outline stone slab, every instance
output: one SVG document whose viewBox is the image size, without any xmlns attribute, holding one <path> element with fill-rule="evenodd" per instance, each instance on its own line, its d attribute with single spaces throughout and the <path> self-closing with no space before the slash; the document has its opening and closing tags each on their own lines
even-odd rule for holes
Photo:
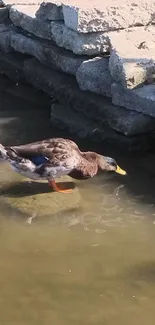
<svg viewBox="0 0 155 325">
<path fill-rule="evenodd" d="M 111 97 L 111 86 L 113 82 L 113 80 L 110 74 L 109 67 L 109 57 L 95 57 L 95 58 L 85 61 L 81 64 L 76 73 L 76 78 L 78 83 L 81 90 L 86 91 L 86 90 L 105 96 Z"/>
<path fill-rule="evenodd" d="M 39 8 L 36 13 L 36 17 L 42 20 L 43 21 L 51 20 L 52 21 L 57 21 L 64 20 L 63 17 L 62 5 L 60 1 L 54 1 L 50 2 L 42 2 Z"/>
<path fill-rule="evenodd" d="M 115 130 L 124 134 L 128 136 L 132 136 L 139 133 L 139 131 L 145 133 L 147 132 L 147 128 L 145 128 L 144 118 L 142 114 L 139 114 L 135 112 L 130 112 L 124 108 L 112 105 L 111 101 L 107 98 L 102 96 L 96 95 L 89 92 L 84 92 L 80 90 L 76 81 L 75 78 L 54 70 L 47 68 L 39 63 L 37 60 L 33 59 L 25 62 L 24 70 L 26 79 L 36 87 L 55 97 L 64 107 L 68 106 L 69 108 L 74 109 L 89 117 L 90 118 L 98 120 L 100 124 L 102 120 L 105 126 L 105 123 L 111 127 Z M 140 125 L 142 123 L 143 125 L 143 131 Z"/>
<path fill-rule="evenodd" d="M 12 6 L 10 9 L 10 18 L 14 25 L 22 28 L 28 32 L 33 34 L 37 36 L 38 37 L 49 40 L 51 40 L 51 28 L 50 23 L 46 22 L 44 22 L 41 20 L 35 17 L 36 11 L 38 10 L 39 6 L 37 5 L 31 6 L 33 5 L 26 5 L 28 6 L 22 5 L 15 5 L 17 6 Z"/>
<path fill-rule="evenodd" d="M 81 113 L 74 110 L 65 105 L 61 105 L 57 103 L 51 104 L 51 119 L 50 121 L 52 126 L 56 126 L 59 129 L 64 130 L 64 132 L 68 132 L 72 135 L 73 139 L 77 139 L 77 137 L 86 140 L 93 142 L 108 143 L 120 146 L 128 145 L 128 148 L 134 148 L 133 144 L 136 144 L 136 149 L 139 142 L 139 138 L 137 142 L 137 136 L 136 141 L 132 138 L 128 138 L 124 136 L 120 133 L 116 132 L 105 123 L 100 123 L 92 120 L 85 116 Z M 143 143 L 142 139 L 141 140 Z"/>
<path fill-rule="evenodd" d="M 109 38 L 107 34 L 102 32 L 83 34 L 85 33 L 79 33 L 72 30 L 66 27 L 63 23 L 64 22 L 59 22 L 53 21 L 55 22 L 51 22 L 51 32 L 52 38 L 56 43 L 59 46 L 72 51 L 76 54 L 81 55 L 96 55 L 96 54 L 109 52 L 110 48 Z"/>
<path fill-rule="evenodd" d="M 109 63 L 110 72 L 114 80 L 119 83 L 125 88 L 129 88 L 132 89 L 142 84 L 146 81 L 151 79 L 155 79 L 153 76 L 155 73 L 155 26 L 148 26 L 147 28 L 139 27 L 132 29 L 121 31 L 117 33 L 111 33 L 110 36 L 111 47 L 112 47 Z"/>
<path fill-rule="evenodd" d="M 1 3 L 0 6 L 0 23 L 4 22 L 8 17 L 9 15 L 9 9 L 6 7 L 1 7 Z"/>
<path fill-rule="evenodd" d="M 122 86 L 116 83 L 114 83 L 111 88 L 112 94 L 112 100 L 115 105 L 119 105 L 126 108 L 130 110 L 136 111 L 150 116 L 155 117 L 155 84 L 145 85 L 142 87 L 132 90 L 126 89 L 128 90 L 124 90 Z"/>
<path fill-rule="evenodd" d="M 31 55 L 35 57 L 40 61 L 45 64 L 53 68 L 64 71 L 65 72 L 71 74 L 75 74 L 78 68 L 81 64 L 86 58 L 87 57 L 83 57 L 77 56 L 70 52 L 59 48 L 58 47 L 38 39 L 38 40 L 34 39 L 22 34 L 17 33 L 17 34 L 12 36 L 11 41 L 11 45 L 14 50 L 22 53 Z"/>
<path fill-rule="evenodd" d="M 115 125 L 116 119 L 113 119 L 110 125 L 111 129 L 101 123 L 91 120 L 78 112 L 78 113 L 70 108 L 64 106 L 59 104 L 54 103 L 51 107 L 51 123 L 55 125 L 59 128 L 66 129 L 72 134 L 77 136 L 80 138 L 84 138 L 91 139 L 94 141 L 106 141 L 108 137 L 108 139 L 117 139 L 117 135 L 119 141 L 119 134 L 114 133 L 115 127 L 113 129 L 113 125 Z M 155 128 L 155 119 L 139 114 L 139 119 L 137 114 L 135 112 L 131 112 L 128 117 L 126 124 L 128 129 L 131 133 L 133 132 L 135 136 L 145 133 L 144 129 L 151 133 Z M 137 135 L 135 132 L 137 125 L 138 131 Z"/>
<path fill-rule="evenodd" d="M 109 0 L 111 1 L 106 0 L 101 2 L 100 0 L 94 1 L 85 1 L 75 1 L 68 4 L 64 3 L 63 8 L 63 12 L 65 24 L 67 27 L 73 30 L 84 33 L 102 31 L 109 31 L 126 28 L 134 26 L 148 25 L 149 24 L 154 23 L 155 1 L 151 0 L 136 0 L 132 1 L 126 0 Z"/>
<path fill-rule="evenodd" d="M 6 53 L 12 52 L 14 50 L 11 47 L 11 39 L 12 35 L 16 34 L 15 33 L 15 31 L 11 28 L 10 27 L 5 25 L 6 24 L 0 24 L 0 50 L 1 50 Z"/>
</svg>

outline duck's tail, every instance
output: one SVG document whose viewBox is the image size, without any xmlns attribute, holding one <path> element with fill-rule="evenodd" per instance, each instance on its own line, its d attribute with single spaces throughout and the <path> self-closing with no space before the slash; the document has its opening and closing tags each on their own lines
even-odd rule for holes
<svg viewBox="0 0 155 325">
<path fill-rule="evenodd" d="M 1 143 L 0 146 L 0 162 L 2 162 L 8 160 L 7 150 L 5 148 Z"/>
</svg>

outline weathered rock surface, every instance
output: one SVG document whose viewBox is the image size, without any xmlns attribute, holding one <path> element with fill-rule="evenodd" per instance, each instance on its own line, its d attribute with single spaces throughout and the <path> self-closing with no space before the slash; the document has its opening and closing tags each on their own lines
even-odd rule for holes
<svg viewBox="0 0 155 325">
<path fill-rule="evenodd" d="M 97 126 L 95 121 L 91 121 L 89 118 L 85 118 L 83 115 L 78 112 L 78 114 L 72 109 L 68 107 L 58 104 L 52 104 L 51 111 L 51 124 L 59 128 L 59 129 L 63 129 L 73 135 L 83 138 L 87 139 L 90 141 L 100 141 L 98 142 L 104 141 L 107 143 L 118 145 L 120 147 L 125 148 L 128 150 L 137 150 L 141 149 L 145 150 L 152 146 L 152 141 L 154 141 L 155 135 L 154 133 L 149 134 L 149 136 L 143 135 L 137 135 L 134 137 L 125 137 L 120 133 L 116 132 L 105 123 L 97 122 Z M 132 130 L 132 126 L 130 123 L 134 122 L 131 117 L 131 121 L 128 120 L 130 129 Z M 137 121 L 138 124 L 138 118 Z M 133 114 L 134 116 L 134 111 Z"/>
<path fill-rule="evenodd" d="M 11 47 L 11 39 L 12 35 L 16 34 L 15 33 L 14 30 L 4 24 L 0 24 L 0 50 L 1 50 L 7 53 L 10 52 L 14 51 L 13 50 Z"/>
<path fill-rule="evenodd" d="M 94 1 L 88 1 L 82 2 L 79 0 L 67 0 L 63 1 L 63 15 L 62 13 L 61 2 L 58 0 L 36 0 L 4 0 L 5 5 L 23 5 L 28 6 L 41 5 L 39 11 L 38 9 L 37 15 L 42 21 L 51 20 L 62 20 L 64 15 L 65 25 L 73 30 L 78 31 L 84 33 L 102 31 L 108 31 L 131 27 L 132 26 L 138 26 L 147 25 L 154 22 L 154 17 L 155 5 L 153 0 L 134 0 L 134 2 L 127 0 L 122 0 L 117 1 L 113 0 L 101 2 L 100 0 Z"/>
<path fill-rule="evenodd" d="M 142 87 L 133 90 L 129 90 L 129 89 L 124 90 L 122 86 L 118 84 L 114 83 L 111 88 L 112 94 L 112 100 L 115 105 L 119 105 L 127 108 L 127 109 L 143 113 L 144 114 L 149 115 L 153 117 L 155 117 L 155 84 L 145 85 Z M 145 119 L 147 118 L 146 116 Z"/>
<path fill-rule="evenodd" d="M 110 74 L 109 67 L 109 58 L 107 57 L 97 57 L 83 62 L 78 69 L 76 73 L 76 78 L 79 85 L 80 89 L 86 91 L 86 90 L 105 96 L 111 97 L 111 86 L 113 82 L 113 80 Z"/>
<path fill-rule="evenodd" d="M 14 50 L 23 53 L 31 55 L 35 57 L 40 61 L 45 64 L 52 67 L 53 68 L 64 71 L 65 72 L 71 74 L 75 74 L 78 68 L 81 64 L 86 58 L 87 57 L 83 57 L 77 56 L 70 52 L 59 48 L 56 46 L 43 41 L 38 39 L 34 39 L 25 35 L 17 33 L 17 34 L 13 35 L 11 39 L 11 45 Z"/>
<path fill-rule="evenodd" d="M 70 50 L 77 54 L 82 55 L 80 54 L 93 55 L 108 52 L 110 48 L 109 45 L 110 44 L 108 35 L 107 34 L 102 32 L 92 33 L 79 33 L 72 30 L 66 27 L 63 22 L 51 22 L 51 32 L 52 38 L 56 43 L 58 46 L 63 47 L 68 50 Z"/>
<path fill-rule="evenodd" d="M 135 112 L 130 112 L 123 108 L 117 106 L 113 106 L 110 100 L 101 96 L 98 96 L 89 92 L 84 92 L 80 90 L 74 78 L 66 75 L 60 72 L 49 69 L 42 65 L 36 60 L 32 59 L 25 62 L 24 71 L 26 77 L 28 81 L 36 87 L 55 97 L 59 102 L 59 103 L 81 112 L 90 118 L 93 118 L 107 124 L 114 129 L 125 134 L 125 135 L 130 136 L 137 134 L 142 131 L 140 124 L 146 125 L 145 124 L 143 115 L 139 114 Z M 148 131 L 148 129 L 143 127 L 143 133 Z M 142 122 L 139 121 L 142 119 Z"/>
<path fill-rule="evenodd" d="M 63 10 L 64 20 L 67 27 L 76 31 L 82 32 L 84 33 L 102 31 L 108 31 L 131 27 L 131 26 L 135 26 L 146 25 L 150 23 L 154 23 L 155 4 L 153 0 L 136 0 L 132 1 L 126 0 L 117 1 L 113 0 L 100 2 L 102 1 L 96 0 L 98 1 L 87 1 L 82 3 L 79 1 L 75 1 L 68 4 L 69 5 L 63 4 Z"/>
<path fill-rule="evenodd" d="M 155 26 L 150 26 L 146 28 L 141 27 L 115 33 L 110 33 L 110 40 L 112 48 L 109 63 L 110 72 L 115 81 L 119 82 L 124 88 L 128 88 L 132 89 L 139 85 L 152 78 L 155 72 Z"/>
<path fill-rule="evenodd" d="M 39 7 L 38 5 L 26 5 L 15 5 L 17 6 L 12 6 L 10 9 L 10 18 L 15 26 L 21 27 L 22 28 L 28 32 L 29 32 L 39 37 L 44 39 L 51 40 L 51 28 L 50 24 L 51 23 L 45 22 L 35 17 L 35 14 Z"/>
<path fill-rule="evenodd" d="M 0 23 L 4 22 L 8 17 L 9 13 L 9 11 L 7 7 L 0 7 Z M 1 2 L 0 4 L 1 6 Z"/>
<path fill-rule="evenodd" d="M 36 17 L 42 20 L 43 21 L 52 20 L 63 20 L 63 18 L 62 5 L 60 1 L 54 1 L 50 2 L 42 2 L 39 8 L 36 13 Z"/>
</svg>

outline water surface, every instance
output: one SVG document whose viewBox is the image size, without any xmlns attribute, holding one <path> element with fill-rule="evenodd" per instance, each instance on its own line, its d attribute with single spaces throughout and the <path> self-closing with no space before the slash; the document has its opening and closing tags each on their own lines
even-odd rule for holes
<svg viewBox="0 0 155 325">
<path fill-rule="evenodd" d="M 123 177 L 113 174 L 101 174 L 90 180 L 83 182 L 75 182 L 81 196 L 80 207 L 71 211 L 59 213 L 51 218 L 33 218 L 31 225 L 27 224 L 26 219 L 7 208 L 1 199 L 0 224 L 0 325 L 47 325 L 51 324 L 58 325 L 84 325 L 88 324 L 93 325 L 147 325 L 153 325 L 155 314 L 155 209 L 154 201 L 155 190 L 155 153 L 127 155 L 123 152 L 119 153 L 112 148 L 103 145 L 103 152 L 116 158 L 121 166 L 127 170 L 129 176 Z M 36 113 L 37 108 L 28 107 L 22 110 L 25 102 L 16 98 L 11 98 L 3 93 L 1 95 L 1 138 L 5 144 L 23 143 L 51 136 L 62 136 L 58 130 L 50 129 L 49 124 L 49 110 L 48 106 Z M 6 184 L 16 182 L 18 175 L 7 173 L 8 167 L 0 165 L 0 188 L 2 189 Z M 95 145 L 88 143 L 84 143 L 85 148 L 92 149 Z"/>
</svg>

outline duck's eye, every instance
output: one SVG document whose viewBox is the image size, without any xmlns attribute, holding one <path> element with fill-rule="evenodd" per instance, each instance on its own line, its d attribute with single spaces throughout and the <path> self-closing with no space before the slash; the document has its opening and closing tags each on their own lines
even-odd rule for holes
<svg viewBox="0 0 155 325">
<path fill-rule="evenodd" d="M 116 167 L 117 165 L 117 164 L 114 160 L 111 164 L 111 166 Z"/>
</svg>

